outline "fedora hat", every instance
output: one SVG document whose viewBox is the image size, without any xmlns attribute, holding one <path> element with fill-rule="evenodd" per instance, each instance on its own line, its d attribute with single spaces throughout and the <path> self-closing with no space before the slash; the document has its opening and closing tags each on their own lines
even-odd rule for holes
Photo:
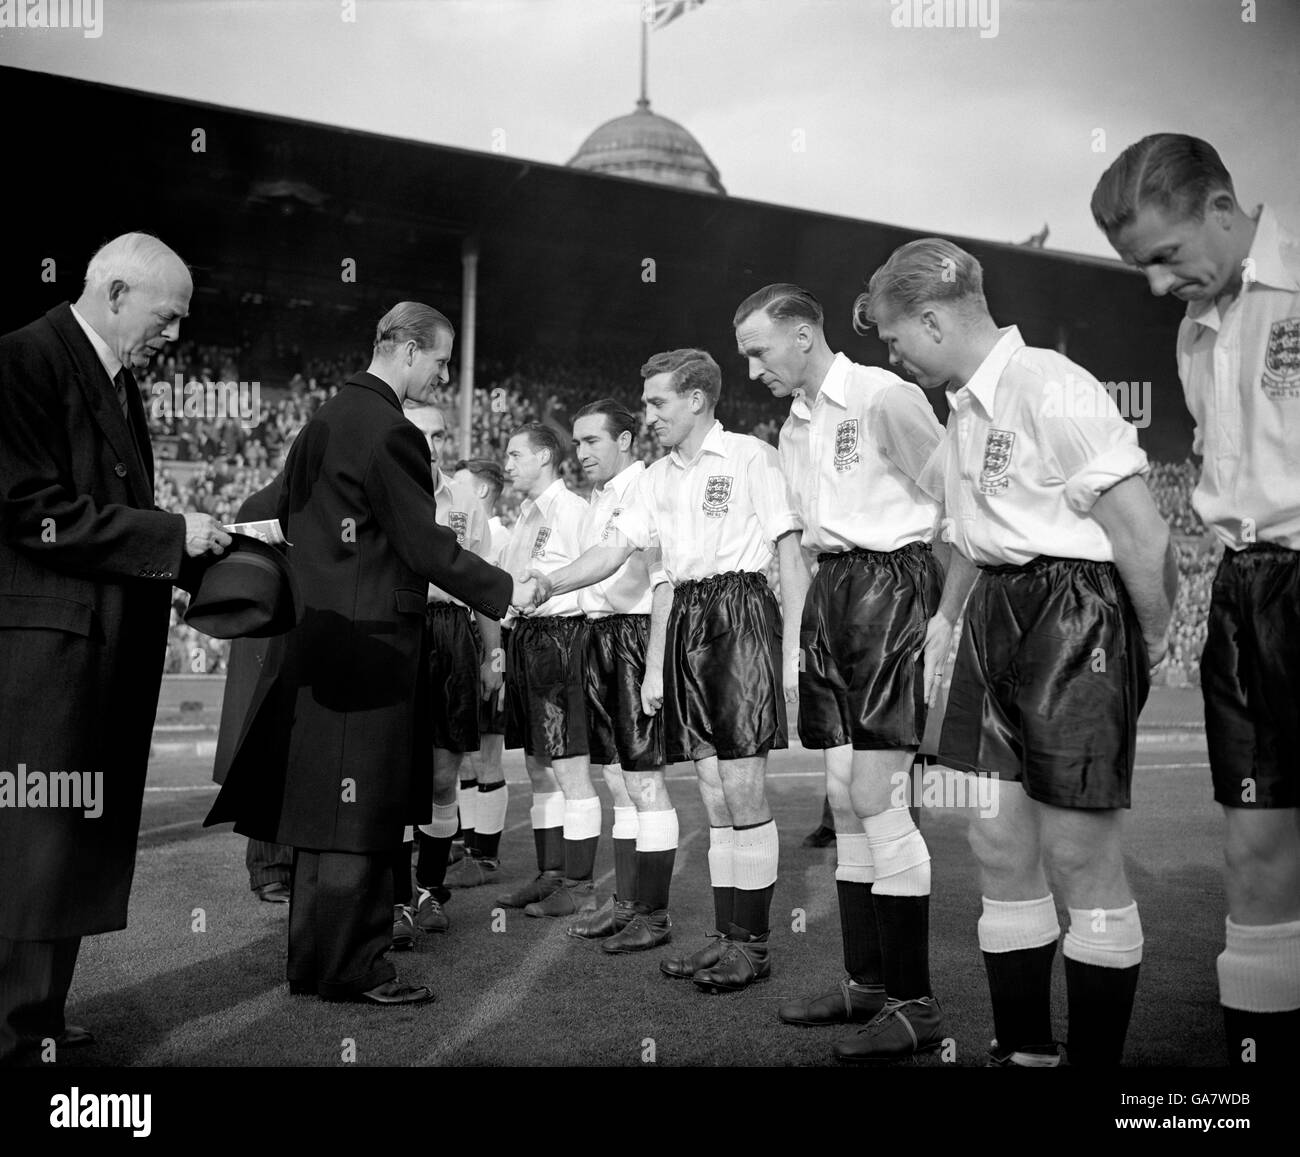
<svg viewBox="0 0 1300 1157">
<path fill-rule="evenodd" d="M 268 637 L 285 633 L 296 625 L 300 600 L 292 572 L 283 553 L 277 548 L 249 535 L 233 532 L 230 544 L 221 556 L 210 556 L 183 617 L 186 623 L 209 636 L 223 639 Z"/>
</svg>

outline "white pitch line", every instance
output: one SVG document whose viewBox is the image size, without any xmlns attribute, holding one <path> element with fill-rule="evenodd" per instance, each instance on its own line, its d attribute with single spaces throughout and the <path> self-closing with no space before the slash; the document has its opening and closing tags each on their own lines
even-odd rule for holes
<svg viewBox="0 0 1300 1157">
<path fill-rule="evenodd" d="M 215 784 L 185 785 L 161 786 L 146 786 L 143 790 L 147 793 L 151 792 L 158 793 L 211 791 L 218 791 L 221 785 Z"/>
<path fill-rule="evenodd" d="M 512 1013 L 530 991 L 536 978 L 548 968 L 573 943 L 566 935 L 562 922 L 557 921 L 540 942 L 531 950 L 522 963 L 481 998 L 470 1015 L 457 1030 L 444 1038 L 437 1047 L 416 1063 L 419 1067 L 435 1067 L 446 1063 L 469 1042 Z M 697 828 L 681 839 L 678 849 L 679 855 L 701 832 Z M 614 876 L 612 869 L 594 882 L 598 890 Z M 674 877 L 684 861 L 680 857 L 675 864 Z"/>
<path fill-rule="evenodd" d="M 199 818 L 194 820 L 184 821 L 147 829 L 143 829 L 138 833 L 141 838 L 158 834 L 189 829 L 202 826 L 203 821 Z"/>
</svg>

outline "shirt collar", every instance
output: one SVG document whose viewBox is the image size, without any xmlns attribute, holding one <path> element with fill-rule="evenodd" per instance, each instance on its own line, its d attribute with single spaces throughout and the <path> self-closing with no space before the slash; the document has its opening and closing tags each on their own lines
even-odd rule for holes
<svg viewBox="0 0 1300 1157">
<path fill-rule="evenodd" d="M 645 467 L 643 462 L 636 460 L 628 467 L 602 485 L 593 489 L 593 497 L 598 494 L 614 493 L 620 500 L 635 480 L 638 474 L 644 471 Z"/>
<path fill-rule="evenodd" d="M 1243 276 L 1245 292 L 1257 286 L 1279 289 L 1290 292 L 1300 291 L 1300 283 L 1288 268 L 1282 255 L 1283 234 L 1275 214 L 1267 205 L 1261 204 L 1255 212 L 1256 230 L 1248 256 L 1249 277 Z M 1189 302 L 1186 312 L 1187 319 L 1217 331 L 1221 321 L 1217 299 Z"/>
<path fill-rule="evenodd" d="M 820 386 L 817 397 L 825 397 L 841 408 L 845 408 L 850 361 L 842 352 L 836 354 Z M 791 414 L 798 419 L 805 421 L 810 420 L 816 401 L 810 404 L 805 393 L 801 390 L 796 393 L 791 405 Z"/>
<path fill-rule="evenodd" d="M 114 381 L 123 364 L 100 335 L 94 329 L 79 312 L 74 304 L 70 306 L 72 315 L 91 343 L 99 359 L 103 365 L 110 379 Z"/>
<path fill-rule="evenodd" d="M 535 508 L 545 517 L 549 512 L 561 491 L 565 489 L 565 484 L 563 478 L 557 478 L 534 500 L 525 500 L 521 505 L 521 510 L 526 508 L 529 514 Z"/>
<path fill-rule="evenodd" d="M 445 492 L 450 498 L 451 494 L 450 480 L 436 463 L 433 467 L 433 477 L 435 498 Z"/>
<path fill-rule="evenodd" d="M 688 461 L 682 458 L 677 448 L 672 449 L 669 456 L 671 461 L 680 468 L 685 469 L 697 461 L 706 453 L 712 453 L 724 458 L 728 456 L 724 436 L 724 431 L 720 420 L 715 419 L 714 423 L 707 433 L 695 457 Z"/>
<path fill-rule="evenodd" d="M 999 330 L 1000 337 L 967 383 L 956 391 L 947 391 L 949 403 L 955 408 L 957 396 L 965 390 L 977 399 L 986 413 L 992 416 L 996 389 L 1002 375 L 1014 354 L 1025 345 L 1017 326 L 1013 325 Z"/>
</svg>

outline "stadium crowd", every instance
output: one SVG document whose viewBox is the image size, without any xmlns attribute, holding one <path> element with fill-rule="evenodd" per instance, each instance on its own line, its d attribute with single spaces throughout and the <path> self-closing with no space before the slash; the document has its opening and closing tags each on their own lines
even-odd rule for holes
<svg viewBox="0 0 1300 1157">
<path fill-rule="evenodd" d="M 246 350 L 181 343 L 155 364 L 154 372 L 140 380 L 159 466 L 155 499 L 164 510 L 200 510 L 231 524 L 243 500 L 268 483 L 280 468 L 294 436 L 327 398 L 336 393 L 358 362 L 343 355 L 306 362 L 284 380 L 261 386 L 261 420 L 187 417 L 160 401 L 179 373 L 184 384 L 240 380 Z M 479 359 L 470 455 L 502 461 L 511 430 L 526 421 L 547 421 L 568 440 L 569 416 L 593 397 L 612 396 L 635 408 L 639 405 L 639 378 L 628 378 L 626 352 L 596 349 L 580 366 L 557 354 L 510 362 Z M 1167 661 L 1156 678 L 1172 686 L 1197 685 L 1212 579 L 1221 551 L 1205 539 L 1205 530 L 1190 503 L 1199 468 L 1192 459 L 1176 462 L 1152 461 L 1147 485 L 1177 541 L 1181 583 Z M 181 620 L 187 596 L 177 590 L 166 658 L 166 673 L 224 673 L 229 644 L 195 632 Z M 729 398 L 725 394 L 718 414 L 729 428 L 740 429 L 775 444 L 783 418 L 772 398 Z M 459 447 L 459 386 L 454 373 L 437 398 L 448 422 L 450 447 Z M 585 494 L 588 485 L 572 455 L 562 469 L 568 486 Z M 637 445 L 638 456 L 648 463 L 661 455 L 652 433 L 643 429 Z M 519 499 L 507 488 L 498 510 L 506 526 L 513 523 Z"/>
</svg>

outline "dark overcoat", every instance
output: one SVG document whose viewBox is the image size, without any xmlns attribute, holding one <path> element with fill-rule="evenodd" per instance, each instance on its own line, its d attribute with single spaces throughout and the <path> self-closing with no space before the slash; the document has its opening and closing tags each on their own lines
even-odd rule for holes
<svg viewBox="0 0 1300 1157">
<path fill-rule="evenodd" d="M 248 716 L 262 672 L 283 653 L 283 646 L 273 647 L 276 637 L 263 638 L 239 638 L 231 641 L 228 653 L 222 709 L 214 760 L 213 779 L 218 784 L 223 783 Z M 268 485 L 247 498 L 239 509 L 236 519 L 239 523 L 265 521 L 276 518 L 284 476 L 280 472 Z"/>
<path fill-rule="evenodd" d="M 154 504 L 153 463 L 143 405 L 137 392 L 128 391 L 129 424 L 122 414 L 112 382 L 66 302 L 34 323 L 0 338 L 0 774 L 75 772 L 81 785 L 101 784 L 102 815 L 91 817 L 84 806 L 0 807 L 0 937 L 50 940 L 125 928 L 145 780 L 166 646 L 172 584 L 193 587 L 194 577 L 185 554 L 185 519 Z"/>
<path fill-rule="evenodd" d="M 275 640 L 285 648 L 274 675 L 264 673 L 221 791 L 206 824 L 234 821 L 240 834 L 306 849 L 375 854 L 393 850 L 409 822 L 427 823 L 432 807 L 432 757 L 424 618 L 429 581 L 493 619 L 505 614 L 513 589 L 511 576 L 459 547 L 454 532 L 438 525 L 427 444 L 385 381 L 363 372 L 323 405 L 299 435 L 286 463 L 278 513 L 304 608 L 298 628 Z"/>
</svg>

